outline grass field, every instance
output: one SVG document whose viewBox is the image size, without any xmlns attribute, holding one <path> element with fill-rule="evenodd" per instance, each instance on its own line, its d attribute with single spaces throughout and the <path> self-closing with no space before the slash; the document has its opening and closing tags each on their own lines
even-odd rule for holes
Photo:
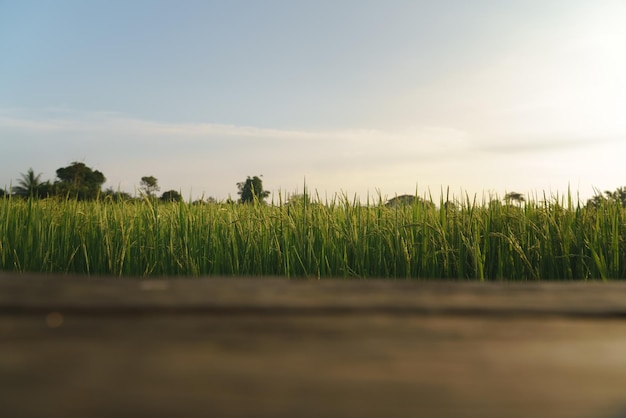
<svg viewBox="0 0 626 418">
<path fill-rule="evenodd" d="M 101 201 L 0 199 L 0 269 L 7 271 L 73 273 L 97 275 L 140 276 L 266 275 L 296 277 L 396 278 L 502 280 L 543 280 L 626 279 L 626 209 L 612 201 L 593 209 L 576 205 L 568 198 L 507 204 L 492 200 L 429 204 L 419 203 L 388 208 L 382 202 L 363 204 L 340 197 L 329 202 L 306 202 L 269 205 L 161 203 L 149 200 L 125 202 Z"/>
</svg>

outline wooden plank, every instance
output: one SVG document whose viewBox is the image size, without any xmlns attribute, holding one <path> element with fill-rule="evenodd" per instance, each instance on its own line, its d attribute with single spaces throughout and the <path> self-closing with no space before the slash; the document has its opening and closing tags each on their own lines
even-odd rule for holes
<svg viewBox="0 0 626 418">
<path fill-rule="evenodd" d="M 5 417 L 107 417 L 111 416 L 340 417 L 620 417 L 626 412 L 626 324 L 624 320 L 626 288 L 622 283 L 550 283 L 494 284 L 382 281 L 290 281 L 279 279 L 124 279 L 0 274 L 0 405 Z"/>
<path fill-rule="evenodd" d="M 19 311 L 25 312 L 55 308 L 88 312 L 107 311 L 150 311 L 199 313 L 247 311 L 306 312 L 320 313 L 325 310 L 337 312 L 368 312 L 483 315 L 491 313 L 501 315 L 559 315 L 620 317 L 626 315 L 626 282 L 502 282 L 498 283 L 382 280 L 289 280 L 277 278 L 206 278 L 202 279 L 176 278 L 154 279 L 27 275 L 0 273 L 0 309 L 7 313 Z"/>
</svg>

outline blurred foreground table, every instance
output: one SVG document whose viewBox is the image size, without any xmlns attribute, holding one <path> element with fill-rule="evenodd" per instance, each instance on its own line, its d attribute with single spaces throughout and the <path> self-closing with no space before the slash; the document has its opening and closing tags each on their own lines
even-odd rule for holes
<svg viewBox="0 0 626 418">
<path fill-rule="evenodd" d="M 626 283 L 482 283 L 355 280 L 294 280 L 259 278 L 146 279 L 0 274 L 0 413 L 2 417 L 285 417 L 577 417 L 626 418 Z"/>
</svg>

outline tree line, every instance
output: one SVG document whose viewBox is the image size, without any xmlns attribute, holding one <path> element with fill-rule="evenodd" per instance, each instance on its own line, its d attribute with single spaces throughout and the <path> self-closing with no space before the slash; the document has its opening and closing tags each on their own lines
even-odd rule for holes
<svg viewBox="0 0 626 418">
<path fill-rule="evenodd" d="M 21 198 L 50 198 L 54 197 L 73 198 L 80 200 L 95 200 L 101 198 L 110 198 L 116 200 L 134 200 L 134 196 L 122 191 L 116 191 L 111 188 L 102 191 L 102 185 L 106 182 L 106 178 L 102 172 L 95 170 L 81 162 L 74 162 L 66 167 L 62 167 L 56 170 L 56 180 L 41 181 L 42 174 L 36 174 L 31 167 L 26 173 L 22 173 L 15 186 L 9 191 L 0 188 L 0 197 L 11 196 Z M 239 203 L 265 203 L 271 193 L 263 188 L 262 176 L 248 176 L 246 180 L 236 184 L 238 189 Z M 177 190 L 168 190 L 159 195 L 160 188 L 157 179 L 153 176 L 145 176 L 141 178 L 139 189 L 143 198 L 157 199 L 166 202 L 179 202 L 183 200 L 182 195 Z M 613 191 L 597 192 L 595 196 L 587 201 L 586 207 L 597 207 L 606 202 L 617 202 L 626 208 L 626 187 L 620 187 Z M 386 205 L 390 207 L 401 205 L 410 205 L 416 202 L 430 204 L 417 196 L 407 195 L 401 195 L 387 201 Z M 506 194 L 504 198 L 505 202 L 522 204 L 525 200 L 521 193 L 511 192 Z M 206 201 L 200 200 L 193 203 L 213 203 L 217 201 L 209 197 Z M 230 198 L 226 203 L 234 203 Z"/>
<path fill-rule="evenodd" d="M 10 192 L 0 188 L 0 197 L 33 198 L 71 198 L 79 200 L 94 200 L 102 198 L 110 198 L 116 200 L 131 200 L 136 199 L 128 193 L 121 191 L 116 191 L 111 188 L 102 191 L 102 185 L 106 182 L 106 178 L 102 172 L 95 170 L 81 162 L 74 162 L 66 167 L 62 167 L 56 170 L 56 177 L 54 181 L 49 180 L 43 181 L 40 174 L 36 174 L 32 168 L 21 174 L 16 186 L 12 187 Z M 264 203 L 270 193 L 263 188 L 262 179 L 258 176 L 248 177 L 245 181 L 237 183 L 239 199 L 239 203 L 250 203 L 255 202 Z M 153 176 L 145 176 L 141 178 L 139 189 L 141 193 L 141 198 L 156 199 L 166 202 L 179 202 L 183 200 L 182 194 L 175 190 L 168 190 L 159 195 L 160 188 L 158 184 L 158 179 Z M 205 201 L 196 201 L 197 203 L 204 202 L 215 202 L 214 198 L 209 198 Z"/>
</svg>

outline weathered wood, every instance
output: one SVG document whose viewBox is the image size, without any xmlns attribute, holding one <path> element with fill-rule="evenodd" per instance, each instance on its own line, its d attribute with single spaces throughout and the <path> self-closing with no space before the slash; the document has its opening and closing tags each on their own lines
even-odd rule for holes
<svg viewBox="0 0 626 418">
<path fill-rule="evenodd" d="M 626 411 L 626 287 L 624 283 L 478 283 L 330 280 L 239 279 L 231 278 L 181 279 L 130 279 L 0 274 L 0 409 L 6 417 L 150 417 L 185 416 L 266 417 L 617 417 Z"/>
</svg>

